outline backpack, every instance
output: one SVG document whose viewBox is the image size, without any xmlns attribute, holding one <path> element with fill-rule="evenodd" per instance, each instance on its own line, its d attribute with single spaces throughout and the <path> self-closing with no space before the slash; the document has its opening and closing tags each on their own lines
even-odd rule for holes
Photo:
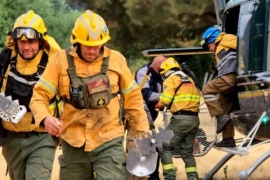
<svg viewBox="0 0 270 180">
<path fill-rule="evenodd" d="M 5 74 L 9 64 L 12 51 L 12 50 L 8 48 L 4 48 L 0 53 L 0 89 L 2 88 L 4 77 Z M 0 147 L 2 146 L 3 142 L 2 136 L 4 135 L 4 130 L 1 120 L 0 122 Z"/>
<path fill-rule="evenodd" d="M 4 77 L 4 76 L 6 72 L 10 62 L 10 58 L 11 56 L 12 50 L 6 47 L 7 48 L 2 49 L 0 56 L 0 88 L 2 88 Z"/>
</svg>

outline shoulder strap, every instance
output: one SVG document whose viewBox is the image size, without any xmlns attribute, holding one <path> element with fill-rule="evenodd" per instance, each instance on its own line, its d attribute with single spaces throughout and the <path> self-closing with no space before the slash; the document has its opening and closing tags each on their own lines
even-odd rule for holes
<svg viewBox="0 0 270 180">
<path fill-rule="evenodd" d="M 72 56 L 70 54 L 69 56 L 70 48 L 66 49 L 65 49 L 68 62 L 69 67 L 68 70 L 67 70 L 72 82 L 73 82 L 73 80 L 77 79 L 77 75 L 76 73 L 74 61 Z M 105 75 L 107 73 L 108 67 L 110 56 L 103 58 L 103 60 L 101 68 L 101 74 Z"/>
<path fill-rule="evenodd" d="M 101 68 L 101 74 L 105 75 L 107 73 L 108 67 L 110 56 L 110 55 L 107 57 L 103 58 L 103 60 Z"/>
<path fill-rule="evenodd" d="M 168 104 L 168 109 L 170 109 L 172 104 L 174 100 L 174 98 L 177 92 L 183 84 L 190 83 L 191 83 L 188 79 L 186 75 L 185 77 L 187 80 L 183 81 L 183 74 L 178 73 L 180 74 L 176 73 L 178 74 L 174 74 L 178 76 L 182 79 L 182 81 L 179 85 L 175 90 L 173 97 L 169 105 Z"/>
<path fill-rule="evenodd" d="M 70 54 L 69 56 L 70 48 L 66 48 L 68 49 L 65 49 L 68 63 L 69 66 L 67 70 L 71 81 L 71 83 L 75 82 L 78 78 L 76 73 L 74 61 L 72 56 Z"/>
<path fill-rule="evenodd" d="M 0 56 L 0 85 L 2 88 L 3 78 L 5 74 L 9 64 L 12 51 L 12 50 L 8 48 L 3 48 L 5 49 L 2 49 Z"/>
<path fill-rule="evenodd" d="M 139 71 L 143 68 L 147 67 L 148 69 L 147 68 L 146 74 L 145 74 L 141 83 L 142 84 L 137 84 L 139 85 L 141 90 L 142 90 L 146 82 L 146 80 L 147 80 L 150 73 L 150 64 L 148 68 L 148 64 L 146 65 L 145 65 L 141 67 L 135 72 L 134 77 L 135 81 L 138 83 L 138 77 L 137 76 Z"/>
<path fill-rule="evenodd" d="M 146 79 L 147 80 L 150 73 L 150 69 L 149 67 L 145 75 L 141 84 L 140 85 L 140 89 L 142 89 L 143 88 L 145 83 L 146 83 Z"/>
<path fill-rule="evenodd" d="M 44 51 L 42 55 L 41 59 L 38 65 L 37 64 L 38 70 L 36 71 L 40 73 L 39 74 L 43 73 L 44 69 L 45 69 L 48 62 L 48 56 L 46 52 Z"/>
</svg>

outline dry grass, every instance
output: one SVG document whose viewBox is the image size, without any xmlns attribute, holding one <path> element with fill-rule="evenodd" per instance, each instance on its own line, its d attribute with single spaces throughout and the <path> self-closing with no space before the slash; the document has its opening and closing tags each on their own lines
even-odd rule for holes
<svg viewBox="0 0 270 180">
<path fill-rule="evenodd" d="M 249 169 L 252 164 L 263 154 L 270 150 L 269 144 L 265 144 L 251 149 L 249 155 L 245 156 L 240 156 L 236 155 L 232 158 L 218 171 L 214 177 L 215 179 L 220 180 L 224 179 L 228 180 L 232 180 L 237 179 L 238 172 Z M 200 157 L 196 157 L 197 167 L 200 177 L 204 177 L 218 162 L 227 153 L 225 152 L 217 150 L 213 148 L 205 155 Z M 269 170 L 270 164 L 269 158 L 257 169 L 249 179 L 250 180 L 263 180 L 270 179 L 270 174 Z M 177 180 L 187 179 L 184 170 L 184 165 L 182 159 L 178 158 L 173 160 L 178 170 L 177 173 Z M 5 161 L 0 154 L 0 180 L 9 180 L 9 176 L 5 176 L 6 169 L 6 165 Z M 56 158 L 55 159 L 52 177 L 52 180 L 58 180 L 59 165 L 58 162 L 57 157 L 61 154 L 61 150 L 57 150 Z M 162 126 L 163 123 L 160 115 L 156 123 L 157 126 Z M 228 170 L 225 176 L 224 170 Z M 238 133 L 236 137 L 240 136 Z M 161 175 L 161 179 L 163 179 L 162 174 Z M 161 168 L 159 172 L 162 172 Z M 1 154 L 1 147 L 0 152 Z"/>
</svg>

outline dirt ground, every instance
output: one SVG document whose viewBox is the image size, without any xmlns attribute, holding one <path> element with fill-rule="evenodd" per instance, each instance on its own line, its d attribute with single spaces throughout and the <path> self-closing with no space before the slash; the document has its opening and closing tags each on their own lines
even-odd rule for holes
<svg viewBox="0 0 270 180">
<path fill-rule="evenodd" d="M 226 179 L 227 180 L 233 180 L 237 179 L 238 174 L 240 171 L 244 171 L 248 170 L 257 159 L 261 156 L 266 153 L 270 154 L 270 148 L 269 144 L 266 144 L 255 147 L 250 150 L 248 155 L 242 156 L 236 155 L 233 157 L 220 168 L 215 175 L 214 178 L 218 180 Z M 228 153 L 214 149 L 216 148 L 211 148 L 209 152 L 202 156 L 196 158 L 198 173 L 201 178 L 211 171 L 211 170 L 219 161 L 221 159 Z M 270 164 L 270 160 L 268 159 L 262 163 L 260 167 L 257 168 L 249 179 L 250 180 L 265 180 L 270 179 L 270 174 L 269 170 Z M 183 180 L 187 178 L 184 172 L 184 166 L 183 162 L 181 158 L 174 158 L 174 164 L 177 169 L 177 180 Z M 0 150 L 0 180 L 9 180 L 9 176 L 5 176 L 6 170 L 6 164 L 1 154 L 1 147 Z M 58 180 L 59 166 L 57 158 L 62 152 L 58 149 L 56 153 L 52 176 L 52 180 Z M 163 126 L 162 116 L 161 114 L 156 122 L 156 126 Z M 160 176 L 162 180 L 163 180 L 162 170 L 160 165 Z M 237 134 L 237 138 L 241 136 L 240 134 Z M 204 122 L 201 122 L 202 127 Z"/>
</svg>

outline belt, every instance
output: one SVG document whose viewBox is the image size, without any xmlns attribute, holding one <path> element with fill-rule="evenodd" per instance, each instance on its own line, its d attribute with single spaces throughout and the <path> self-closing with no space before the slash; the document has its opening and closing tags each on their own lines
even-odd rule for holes
<svg viewBox="0 0 270 180">
<path fill-rule="evenodd" d="M 42 133 L 42 132 L 37 132 L 33 131 L 29 132 L 19 132 L 9 131 L 5 131 L 4 136 L 10 138 L 28 138 L 28 137 L 36 135 L 36 136 L 40 136 Z M 43 132 L 43 134 L 44 133 L 46 132 Z"/>
<path fill-rule="evenodd" d="M 172 114 L 175 115 L 187 115 L 194 116 L 198 116 L 198 112 L 187 111 L 181 110 L 179 111 L 178 111 Z"/>
</svg>

